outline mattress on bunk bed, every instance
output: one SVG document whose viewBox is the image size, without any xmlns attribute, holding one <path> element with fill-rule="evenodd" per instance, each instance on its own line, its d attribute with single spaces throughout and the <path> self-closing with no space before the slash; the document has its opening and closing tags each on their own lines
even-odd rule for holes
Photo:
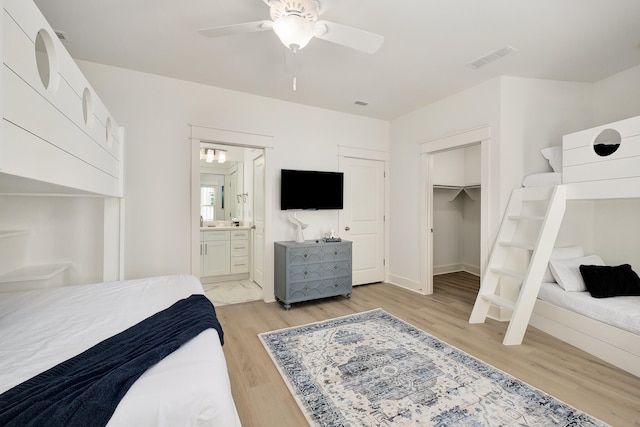
<svg viewBox="0 0 640 427">
<path fill-rule="evenodd" d="M 126 281 L 0 294 L 0 394 L 5 391 L 121 332 L 179 301 L 192 295 L 204 294 L 200 282 L 193 276 L 167 276 Z M 207 329 L 147 370 L 130 388 L 118 405 L 108 425 L 165 426 L 184 425 L 240 426 L 240 421 L 231 394 L 226 362 L 219 337 L 215 329 Z"/>
<path fill-rule="evenodd" d="M 538 294 L 538 298 L 549 303 L 572 311 L 593 319 L 627 331 L 636 334 L 640 335 L 640 296 L 622 296 L 606 298 L 593 298 L 589 292 L 567 292 L 556 283 L 542 283 L 540 290 Z"/>
</svg>

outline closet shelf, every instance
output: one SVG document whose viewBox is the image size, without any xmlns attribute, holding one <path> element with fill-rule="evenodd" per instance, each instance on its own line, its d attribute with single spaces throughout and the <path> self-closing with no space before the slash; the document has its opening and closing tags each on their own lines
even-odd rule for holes
<svg viewBox="0 0 640 427">
<path fill-rule="evenodd" d="M 473 194 L 469 191 L 475 189 L 480 189 L 482 185 L 476 184 L 464 186 L 446 185 L 435 184 L 433 187 L 435 189 L 443 189 L 452 190 L 456 192 L 450 196 L 449 201 L 451 202 L 456 199 L 459 195 L 463 193 L 467 195 L 471 200 L 476 201 L 476 194 Z"/>
</svg>

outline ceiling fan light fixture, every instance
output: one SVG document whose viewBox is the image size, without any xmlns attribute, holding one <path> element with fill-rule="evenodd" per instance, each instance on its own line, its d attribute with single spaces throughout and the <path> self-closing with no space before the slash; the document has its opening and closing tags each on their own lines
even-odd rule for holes
<svg viewBox="0 0 640 427">
<path fill-rule="evenodd" d="M 315 23 L 295 14 L 283 16 L 274 21 L 273 29 L 283 44 L 294 52 L 305 47 L 314 36 L 316 32 L 316 28 Z"/>
</svg>

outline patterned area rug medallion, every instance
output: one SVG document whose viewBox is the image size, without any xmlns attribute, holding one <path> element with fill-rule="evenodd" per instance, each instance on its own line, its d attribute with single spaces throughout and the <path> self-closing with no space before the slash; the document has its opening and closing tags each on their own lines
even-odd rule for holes
<svg viewBox="0 0 640 427">
<path fill-rule="evenodd" d="M 377 308 L 371 311 L 302 326 L 264 333 L 259 336 L 311 425 L 320 426 L 606 426 L 602 422 L 494 368 Z"/>
</svg>

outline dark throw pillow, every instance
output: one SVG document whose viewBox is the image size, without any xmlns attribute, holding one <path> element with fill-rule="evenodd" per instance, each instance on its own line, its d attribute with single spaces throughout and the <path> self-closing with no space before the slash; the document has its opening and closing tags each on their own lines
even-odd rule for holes
<svg viewBox="0 0 640 427">
<path fill-rule="evenodd" d="M 602 298 L 618 296 L 640 296 L 640 279 L 628 263 L 617 266 L 580 265 L 579 269 L 585 283 L 587 289 L 594 298 Z"/>
</svg>

